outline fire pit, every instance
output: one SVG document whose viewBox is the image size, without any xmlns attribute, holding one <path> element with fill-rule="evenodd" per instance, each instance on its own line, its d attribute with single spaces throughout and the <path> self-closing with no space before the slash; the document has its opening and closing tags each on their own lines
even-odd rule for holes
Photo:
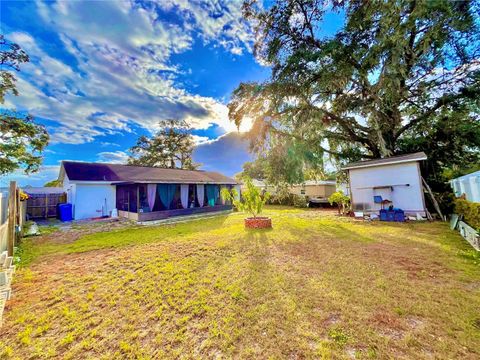
<svg viewBox="0 0 480 360">
<path fill-rule="evenodd" d="M 271 228 L 272 228 L 272 225 L 271 218 L 267 217 L 249 217 L 251 218 L 246 218 L 244 219 L 246 228 L 254 229 Z"/>
</svg>

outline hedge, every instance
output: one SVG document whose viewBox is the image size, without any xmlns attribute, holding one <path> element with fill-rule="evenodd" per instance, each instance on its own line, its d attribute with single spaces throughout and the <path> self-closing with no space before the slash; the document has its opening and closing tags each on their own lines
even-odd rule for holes
<svg viewBox="0 0 480 360">
<path fill-rule="evenodd" d="M 479 231 L 480 231 L 480 203 L 476 203 L 468 201 L 464 199 L 459 198 L 455 200 L 455 213 L 459 215 L 463 215 L 464 221 L 469 225 Z"/>
</svg>

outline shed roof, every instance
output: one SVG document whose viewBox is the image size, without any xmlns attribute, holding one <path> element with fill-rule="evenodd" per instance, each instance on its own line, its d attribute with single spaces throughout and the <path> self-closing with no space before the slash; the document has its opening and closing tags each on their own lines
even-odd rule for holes
<svg viewBox="0 0 480 360">
<path fill-rule="evenodd" d="M 402 163 L 412 162 L 424 160 L 428 159 L 424 152 L 418 152 L 414 153 L 390 157 L 379 159 L 364 161 L 353 162 L 346 165 L 341 168 L 344 170 L 360 168 L 381 166 Z"/>
<path fill-rule="evenodd" d="M 60 179 L 65 173 L 70 181 L 91 181 L 112 182 L 116 183 L 121 182 L 152 183 L 187 183 L 236 184 L 237 182 L 233 179 L 216 172 L 203 171 L 199 170 L 189 170 L 162 168 L 116 164 L 100 163 L 92 163 L 68 161 L 63 161 L 60 173 Z"/>
</svg>

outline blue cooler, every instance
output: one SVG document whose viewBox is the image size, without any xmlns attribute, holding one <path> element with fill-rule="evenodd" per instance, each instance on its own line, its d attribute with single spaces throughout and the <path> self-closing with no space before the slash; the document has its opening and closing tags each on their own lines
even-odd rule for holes
<svg viewBox="0 0 480 360">
<path fill-rule="evenodd" d="M 59 204 L 58 207 L 59 219 L 62 221 L 71 221 L 73 220 L 72 213 L 72 204 L 68 203 L 63 203 L 65 204 Z"/>
</svg>

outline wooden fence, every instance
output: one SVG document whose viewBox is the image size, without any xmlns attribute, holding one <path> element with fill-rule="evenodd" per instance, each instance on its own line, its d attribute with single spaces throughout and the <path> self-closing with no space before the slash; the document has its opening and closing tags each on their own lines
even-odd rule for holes
<svg viewBox="0 0 480 360">
<path fill-rule="evenodd" d="M 29 219 L 42 218 L 47 219 L 45 218 L 57 217 L 57 204 L 66 202 L 66 193 L 50 193 L 48 194 L 29 194 L 29 198 L 27 201 L 27 206 L 26 211 Z"/>
<path fill-rule="evenodd" d="M 16 241 L 22 236 L 26 219 L 26 201 L 20 201 L 20 189 L 16 187 L 16 182 L 10 182 L 9 194 L 0 194 L 0 253 L 4 251 L 8 251 L 8 256 L 13 256 L 13 248 Z"/>
</svg>

